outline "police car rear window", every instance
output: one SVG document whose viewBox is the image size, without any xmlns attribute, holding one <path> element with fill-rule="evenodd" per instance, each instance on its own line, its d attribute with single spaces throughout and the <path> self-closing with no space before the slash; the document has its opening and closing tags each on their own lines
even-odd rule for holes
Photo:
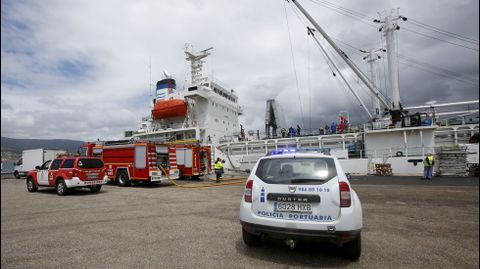
<svg viewBox="0 0 480 269">
<path fill-rule="evenodd" d="M 77 166 L 80 168 L 87 169 L 102 168 L 104 164 L 103 163 L 100 159 L 79 159 L 77 163 Z"/>
<path fill-rule="evenodd" d="M 330 158 L 294 158 L 291 157 L 287 158 L 262 159 L 259 163 L 256 172 L 256 176 L 266 183 L 271 184 L 296 184 L 300 185 L 302 184 L 309 185 L 322 184 L 337 176 L 337 174 L 334 159 Z"/>
</svg>

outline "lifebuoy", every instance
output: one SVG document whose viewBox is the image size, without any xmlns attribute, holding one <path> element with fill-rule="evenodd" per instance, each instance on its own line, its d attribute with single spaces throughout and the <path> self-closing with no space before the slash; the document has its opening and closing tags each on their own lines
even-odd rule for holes
<svg viewBox="0 0 480 269">
<path fill-rule="evenodd" d="M 403 152 L 401 151 L 397 151 L 396 154 L 397 157 L 402 157 L 403 156 Z"/>
</svg>

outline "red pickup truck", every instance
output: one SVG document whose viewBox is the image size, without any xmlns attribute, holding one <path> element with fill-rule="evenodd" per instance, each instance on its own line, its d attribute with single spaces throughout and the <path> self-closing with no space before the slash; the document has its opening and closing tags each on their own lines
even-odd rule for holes
<svg viewBox="0 0 480 269">
<path fill-rule="evenodd" d="M 107 183 L 108 178 L 105 174 L 104 165 L 101 159 L 89 157 L 63 157 L 47 161 L 40 166 L 36 166 L 36 168 L 28 173 L 26 182 L 28 191 L 33 192 L 37 191 L 39 187 L 43 186 L 48 187 L 55 187 L 58 195 L 66 195 L 70 189 L 83 187 L 88 188 L 93 192 L 100 192 L 102 185 Z"/>
</svg>

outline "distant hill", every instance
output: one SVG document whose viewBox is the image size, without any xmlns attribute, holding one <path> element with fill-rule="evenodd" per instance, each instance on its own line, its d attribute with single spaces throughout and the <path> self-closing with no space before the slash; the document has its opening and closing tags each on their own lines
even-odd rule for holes
<svg viewBox="0 0 480 269">
<path fill-rule="evenodd" d="M 50 149 L 62 149 L 66 150 L 70 152 L 77 152 L 78 148 L 85 142 L 81 141 L 60 139 L 18 139 L 3 137 L 2 135 L 1 140 L 1 152 L 7 152 L 20 153 L 24 150 L 29 149 L 41 148 Z"/>
</svg>

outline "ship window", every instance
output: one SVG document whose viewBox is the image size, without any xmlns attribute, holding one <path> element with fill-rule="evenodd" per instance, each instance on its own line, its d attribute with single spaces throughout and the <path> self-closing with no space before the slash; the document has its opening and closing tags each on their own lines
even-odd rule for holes
<svg viewBox="0 0 480 269">
<path fill-rule="evenodd" d="M 216 122 L 220 121 L 216 118 L 215 117 L 215 122 Z"/>
<path fill-rule="evenodd" d="M 223 121 L 222 121 L 224 125 L 225 123 L 224 119 Z"/>
</svg>

